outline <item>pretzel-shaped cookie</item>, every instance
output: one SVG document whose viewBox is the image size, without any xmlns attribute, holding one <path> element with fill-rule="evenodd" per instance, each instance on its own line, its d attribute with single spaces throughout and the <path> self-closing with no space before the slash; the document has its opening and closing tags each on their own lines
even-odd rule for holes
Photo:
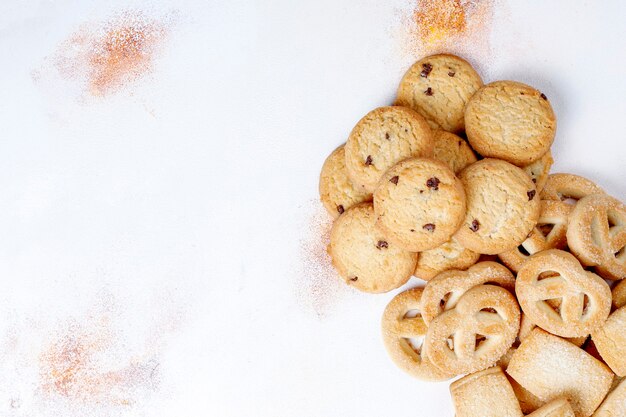
<svg viewBox="0 0 626 417">
<path fill-rule="evenodd" d="M 444 312 L 438 316 L 430 323 L 423 348 L 423 353 L 434 365 L 443 370 L 458 374 L 475 372 L 492 366 L 513 344 L 519 331 L 520 319 L 519 307 L 513 295 L 508 291 L 500 287 L 492 285 L 480 285 L 471 289 L 464 294 L 453 309 Z"/>
<path fill-rule="evenodd" d="M 588 195 L 605 192 L 593 182 L 583 177 L 574 174 L 556 173 L 548 176 L 547 182 L 540 194 L 541 200 L 553 200 L 557 201 L 578 200 Z"/>
<path fill-rule="evenodd" d="M 572 213 L 567 233 L 568 244 L 571 250 L 580 260 L 584 266 L 595 266 L 598 273 L 605 278 L 617 280 L 626 278 L 626 205 L 614 198 L 605 194 L 592 194 L 578 201 Z"/>
<path fill-rule="evenodd" d="M 444 311 L 449 310 L 455 307 L 461 296 L 473 287 L 483 284 L 490 283 L 500 286 L 512 292 L 515 286 L 515 279 L 511 272 L 504 266 L 495 262 L 480 262 L 474 265 L 465 271 L 459 270 L 449 270 L 441 273 L 427 283 L 422 296 L 422 317 L 428 325 L 433 319 Z"/>
<path fill-rule="evenodd" d="M 568 252 L 552 249 L 532 255 L 522 266 L 517 275 L 515 290 L 520 304 L 525 315 L 538 326 L 556 335 L 563 337 L 583 337 L 600 327 L 607 319 L 611 305 L 611 290 L 604 280 L 595 274 L 584 270 L 576 258 Z"/>
<path fill-rule="evenodd" d="M 518 247 L 512 250 L 499 254 L 499 258 L 511 269 L 517 273 L 522 264 L 529 256 L 541 251 L 554 248 L 559 249 L 564 249 L 567 244 L 566 235 L 569 215 L 572 209 L 572 206 L 560 201 L 541 200 L 542 210 L 537 224 L 533 229 L 526 240 Z"/>
<path fill-rule="evenodd" d="M 422 343 L 427 331 L 427 327 L 419 313 L 423 288 L 414 288 L 403 292 L 394 297 L 387 306 L 383 314 L 382 323 L 382 332 L 384 345 L 394 363 L 401 369 L 413 376 L 422 380 L 441 381 L 452 378 L 454 374 L 442 371 L 433 365 L 429 360 L 422 356 L 420 343 Z"/>
</svg>

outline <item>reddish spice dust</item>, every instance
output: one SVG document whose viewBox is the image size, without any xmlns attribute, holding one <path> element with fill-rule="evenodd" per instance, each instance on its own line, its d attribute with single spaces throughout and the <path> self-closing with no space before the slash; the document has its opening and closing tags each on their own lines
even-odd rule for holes
<svg viewBox="0 0 626 417">
<path fill-rule="evenodd" d="M 131 362 L 113 369 L 108 369 L 107 361 L 114 359 L 111 349 L 114 348 L 115 339 L 113 333 L 105 326 L 91 326 L 89 331 L 78 325 L 74 324 L 58 334 L 39 356 L 40 386 L 42 392 L 47 398 L 64 397 L 74 404 L 118 406 L 130 405 L 134 404 L 134 396 L 139 389 L 154 389 L 157 383 L 158 373 L 158 363 L 154 361 Z"/>
<path fill-rule="evenodd" d="M 54 58 L 56 67 L 63 78 L 81 81 L 88 93 L 95 96 L 106 96 L 137 80 L 152 70 L 155 56 L 167 33 L 166 21 L 150 18 L 137 11 L 126 11 L 101 24 L 83 26 L 66 41 L 62 43 Z"/>
</svg>

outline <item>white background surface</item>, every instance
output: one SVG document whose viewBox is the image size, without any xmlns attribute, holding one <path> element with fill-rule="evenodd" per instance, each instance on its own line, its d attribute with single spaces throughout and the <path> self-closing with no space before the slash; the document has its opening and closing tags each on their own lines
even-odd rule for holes
<svg viewBox="0 0 626 417">
<path fill-rule="evenodd" d="M 417 382 L 396 369 L 386 357 L 379 335 L 379 317 L 392 294 L 364 297 L 339 288 L 332 305 L 320 316 L 297 291 L 303 280 L 300 247 L 317 195 L 317 176 L 327 154 L 345 140 L 355 122 L 371 108 L 391 103 L 400 76 L 417 57 L 402 53 L 394 29 L 402 25 L 398 16 L 415 6 L 410 0 L 293 1 L 8 1 L 0 5 L 0 278 L 4 288 L 0 294 L 1 331 L 17 324 L 20 354 L 3 352 L 0 382 L 0 416 L 57 415 L 32 392 L 37 380 L 35 361 L 13 362 L 44 345 L 47 326 L 89 312 L 105 292 L 118 301 L 129 348 L 142 342 L 137 337 L 171 311 L 181 316 L 182 325 L 166 339 L 160 354 L 161 388 L 132 406 L 79 412 L 70 407 L 64 416 L 97 414 L 135 416 L 453 416 L 447 385 Z M 623 1 L 586 2 L 565 0 L 501 2 L 495 6 L 489 63 L 477 63 L 485 80 L 514 79 L 532 84 L 548 95 L 558 117 L 554 172 L 574 172 L 589 177 L 620 199 L 626 198 L 624 141 L 626 5 Z M 178 21 L 152 74 L 128 91 L 100 100 L 79 103 L 69 91 L 35 83 L 30 75 L 83 21 L 104 20 L 114 11 L 132 6 L 177 12 Z M 10 398 L 21 398 L 18 409 L 9 407 Z"/>
</svg>

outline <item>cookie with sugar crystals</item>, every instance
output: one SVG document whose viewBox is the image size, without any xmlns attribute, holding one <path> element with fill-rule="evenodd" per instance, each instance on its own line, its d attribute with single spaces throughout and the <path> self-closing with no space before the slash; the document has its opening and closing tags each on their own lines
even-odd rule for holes
<svg viewBox="0 0 626 417">
<path fill-rule="evenodd" d="M 612 313 L 602 327 L 596 331 L 592 333 L 592 339 L 600 355 L 604 361 L 612 370 L 617 375 L 621 377 L 626 377 L 626 307 L 622 307 Z"/>
<path fill-rule="evenodd" d="M 387 292 L 404 284 L 411 276 L 417 260 L 417 254 L 403 249 L 388 240 L 376 225 L 374 211 L 371 203 L 363 203 L 349 209 L 336 220 L 332 227 L 328 252 L 331 257 L 333 265 L 346 283 L 364 292 L 377 293 Z"/>
<path fill-rule="evenodd" d="M 465 194 L 462 184 L 445 163 L 434 159 L 422 158 L 411 158 L 396 164 L 383 175 L 374 193 L 374 207 L 378 224 L 388 238 L 402 248 L 415 252 L 432 249 L 448 241 L 458 229 L 465 216 Z"/>
<path fill-rule="evenodd" d="M 361 119 L 352 130 L 345 146 L 346 166 L 350 180 L 356 185 L 362 187 L 365 192 L 373 192 L 382 174 L 401 160 L 412 157 L 431 157 L 433 150 L 433 136 L 432 131 L 423 117 L 411 109 L 397 106 L 379 107 L 370 112 Z"/>
<path fill-rule="evenodd" d="M 455 237 L 465 247 L 473 251 L 484 254 L 498 254 L 515 248 L 523 242 L 535 225 L 540 215 L 541 207 L 535 185 L 527 174 L 520 168 L 505 161 L 488 158 L 477 162 L 467 167 L 460 173 L 459 177 L 462 182 L 466 193 L 467 209 L 466 217 Z"/>
<path fill-rule="evenodd" d="M 549 174 L 545 185 L 540 195 L 542 200 L 551 200 L 564 201 L 565 203 L 572 204 L 586 196 L 593 194 L 603 193 L 604 191 L 592 181 L 586 178 L 574 174 L 562 173 Z"/>
<path fill-rule="evenodd" d="M 438 274 L 449 269 L 463 270 L 468 268 L 473 265 L 478 261 L 480 254 L 464 248 L 454 237 L 436 248 L 420 252 L 416 268 L 414 274 L 417 277 L 427 281 L 433 278 Z"/>
<path fill-rule="evenodd" d="M 593 415 L 593 417 L 607 417 L 626 416 L 626 379 L 619 381 L 619 382 L 609 393 Z"/>
<path fill-rule="evenodd" d="M 526 417 L 575 417 L 575 414 L 568 400 L 564 398 L 560 398 L 552 401 L 538 409 L 532 413 Z"/>
<path fill-rule="evenodd" d="M 344 145 L 341 145 L 327 157 L 321 171 L 319 183 L 319 190 L 321 202 L 332 217 L 336 218 L 346 210 L 355 205 L 367 201 L 371 201 L 372 195 L 366 192 L 360 187 L 356 186 L 349 180 L 345 164 L 345 156 Z"/>
<path fill-rule="evenodd" d="M 434 134 L 434 148 L 433 157 L 441 161 L 445 162 L 456 175 L 467 166 L 477 161 L 477 158 L 470 146 L 464 139 L 452 133 L 438 129 Z"/>
<path fill-rule="evenodd" d="M 556 131 L 556 119 L 552 108 L 546 96 L 534 88 L 519 82 L 509 81 L 497 81 L 484 86 L 473 95 L 467 104 L 465 111 L 465 127 L 469 142 L 476 151 L 483 156 L 502 159 L 519 166 L 525 166 L 541 158 L 551 147 Z"/>
<path fill-rule="evenodd" d="M 464 108 L 469 99 L 483 84 L 479 75 L 468 62 L 457 56 L 446 54 L 439 54 L 426 57 L 413 64 L 403 77 L 398 88 L 396 104 L 412 108 L 426 118 L 433 128 L 440 127 L 447 131 L 456 132 L 464 130 Z"/>
</svg>

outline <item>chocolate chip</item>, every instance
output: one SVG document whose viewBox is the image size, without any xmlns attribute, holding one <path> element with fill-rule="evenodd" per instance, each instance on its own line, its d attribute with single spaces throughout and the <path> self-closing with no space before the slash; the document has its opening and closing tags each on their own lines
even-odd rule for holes
<svg viewBox="0 0 626 417">
<path fill-rule="evenodd" d="M 345 210 L 343 206 L 344 205 L 338 205 L 337 208 L 337 212 L 338 210 L 339 214 L 343 214 Z"/>
<path fill-rule="evenodd" d="M 385 133 L 385 139 L 390 140 L 390 136 L 389 133 Z"/>
<path fill-rule="evenodd" d="M 536 183 L 537 181 L 537 179 L 536 178 L 532 178 L 533 183 Z"/>
<path fill-rule="evenodd" d="M 480 227 L 480 224 L 478 220 L 474 219 L 471 224 L 470 229 L 471 230 L 474 232 L 478 231 Z"/>
<path fill-rule="evenodd" d="M 351 281 L 353 281 L 353 282 L 358 280 L 358 276 L 356 276 L 348 279 Z"/>
<path fill-rule="evenodd" d="M 527 192 L 528 200 L 531 201 L 534 197 L 536 193 L 536 191 L 535 190 L 531 190 Z"/>
<path fill-rule="evenodd" d="M 388 242 L 381 240 L 379 240 L 376 245 L 377 249 L 388 248 Z"/>
<path fill-rule="evenodd" d="M 438 187 L 440 183 L 440 180 L 436 177 L 432 177 L 428 179 L 426 183 L 427 187 L 432 189 L 436 191 L 438 190 Z"/>
<path fill-rule="evenodd" d="M 424 92 L 427 96 L 431 96 L 433 95 L 433 91 L 431 87 L 428 87 Z"/>
<path fill-rule="evenodd" d="M 541 93 L 540 97 L 545 100 L 547 100 L 547 96 L 545 94 Z"/>
<path fill-rule="evenodd" d="M 422 194 L 424 191 L 425 190 L 420 190 L 420 194 Z"/>
<path fill-rule="evenodd" d="M 368 155 L 365 161 L 365 165 L 367 166 L 372 165 L 372 159 L 371 155 Z"/>
<path fill-rule="evenodd" d="M 428 63 L 424 63 L 423 65 L 422 63 L 422 71 L 420 72 L 420 76 L 426 79 L 432 70 L 432 65 Z"/>
<path fill-rule="evenodd" d="M 448 76 L 453 77 L 455 76 L 455 72 L 453 71 L 449 71 L 448 74 Z"/>
<path fill-rule="evenodd" d="M 397 185 L 399 178 L 399 176 L 395 176 L 393 177 L 392 177 L 389 181 L 394 184 Z"/>
<path fill-rule="evenodd" d="M 429 223 L 423 225 L 423 229 L 428 231 L 430 232 L 434 232 L 435 228 L 436 228 L 435 224 Z"/>
<path fill-rule="evenodd" d="M 411 232 L 415 232 L 415 229 L 410 229 Z"/>
</svg>

